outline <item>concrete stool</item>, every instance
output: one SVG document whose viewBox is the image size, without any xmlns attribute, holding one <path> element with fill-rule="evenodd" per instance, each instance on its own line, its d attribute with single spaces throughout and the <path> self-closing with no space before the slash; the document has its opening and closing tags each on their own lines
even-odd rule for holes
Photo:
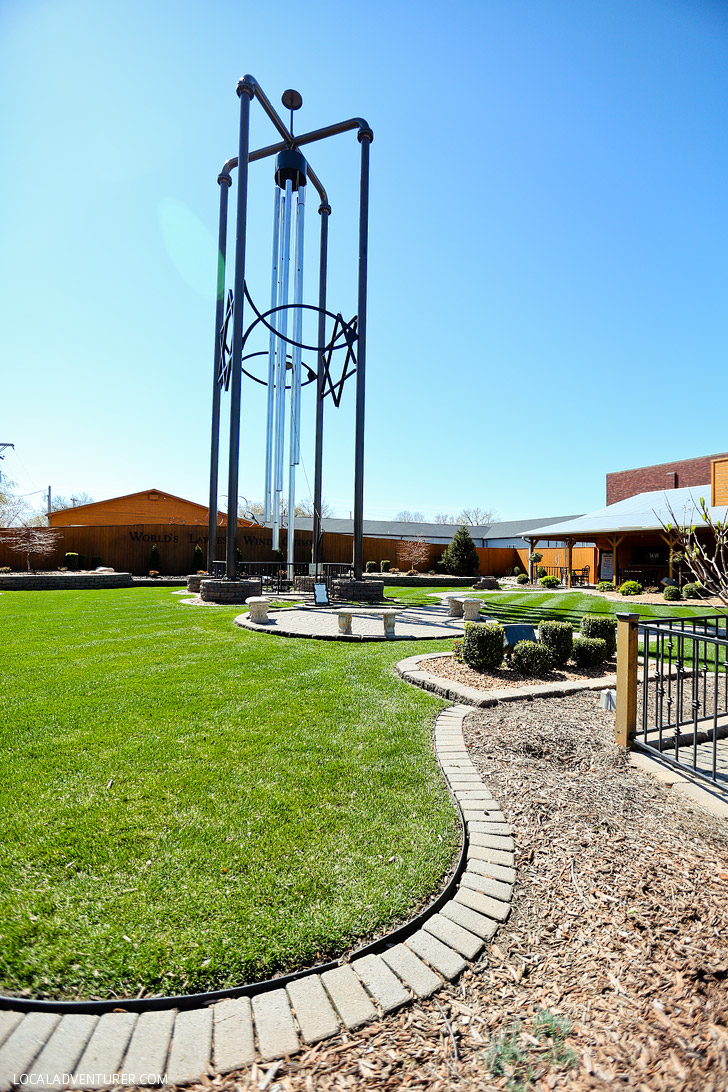
<svg viewBox="0 0 728 1092">
<path fill-rule="evenodd" d="M 446 596 L 443 601 L 449 607 L 449 617 L 463 617 L 463 603 L 462 598 L 458 598 L 454 596 Z"/>
<path fill-rule="evenodd" d="M 351 627 L 352 623 L 352 610 L 338 610 L 338 629 L 339 635 L 351 635 L 352 631 Z"/>
<path fill-rule="evenodd" d="M 266 597 L 256 596 L 246 598 L 245 602 L 249 609 L 249 618 L 251 622 L 258 624 L 265 624 L 269 621 L 267 613 L 270 600 Z"/>
<path fill-rule="evenodd" d="M 478 621 L 480 617 L 480 611 L 483 605 L 483 601 L 478 598 L 463 598 L 461 601 L 465 621 Z"/>
<path fill-rule="evenodd" d="M 390 611 L 383 611 L 382 615 L 383 619 L 384 633 L 385 637 L 390 638 L 394 638 L 395 634 L 395 622 L 397 613 L 394 609 Z"/>
</svg>

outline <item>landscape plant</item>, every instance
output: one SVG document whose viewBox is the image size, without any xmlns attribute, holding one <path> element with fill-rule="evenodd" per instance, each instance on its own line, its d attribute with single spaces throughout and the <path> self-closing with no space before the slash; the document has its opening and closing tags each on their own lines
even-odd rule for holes
<svg viewBox="0 0 728 1092">
<path fill-rule="evenodd" d="M 469 666 L 478 671 L 491 670 L 499 667 L 502 663 L 504 652 L 504 631 L 501 625 L 496 622 L 480 623 L 474 622 L 465 622 L 461 648 L 463 661 Z"/>
<path fill-rule="evenodd" d="M 675 542 L 672 552 L 672 560 L 683 561 L 709 596 L 717 596 L 728 608 L 728 509 L 723 517 L 715 516 L 704 498 L 700 496 L 698 506 L 698 520 L 694 519 L 694 512 L 684 514 L 681 520 L 669 506 L 670 522 L 664 524 L 664 530 Z"/>
<path fill-rule="evenodd" d="M 555 665 L 560 666 L 565 665 L 571 656 L 573 641 L 573 627 L 571 623 L 563 621 L 549 620 L 540 623 L 539 630 L 539 640 L 550 652 Z"/>
<path fill-rule="evenodd" d="M 522 573 L 517 576 L 517 583 L 521 585 L 528 584 L 529 580 L 528 575 L 524 573 Z"/>
<path fill-rule="evenodd" d="M 380 570 L 383 574 L 390 571 L 391 564 L 390 560 L 380 560 Z"/>
<path fill-rule="evenodd" d="M 450 574 L 467 576 L 476 574 L 479 569 L 479 559 L 476 548 L 467 526 L 462 525 L 455 533 L 450 543 L 440 558 L 440 564 L 443 571 Z"/>
<path fill-rule="evenodd" d="M 669 585 L 664 588 L 663 597 L 666 601 L 675 601 L 681 599 L 681 593 L 679 588 L 673 585 Z M 688 596 L 684 597 L 688 599 Z"/>
<path fill-rule="evenodd" d="M 161 564 L 159 551 L 157 542 L 153 542 L 151 547 L 149 568 L 151 572 L 158 573 L 161 569 Z"/>
<path fill-rule="evenodd" d="M 643 592 L 643 587 L 638 581 L 628 580 L 623 582 L 619 588 L 619 593 L 624 596 L 632 596 L 641 595 Z"/>
<path fill-rule="evenodd" d="M 583 637 L 603 639 L 606 643 L 609 656 L 613 655 L 616 650 L 617 634 L 617 622 L 614 617 L 597 614 L 586 614 L 581 618 L 580 630 Z"/>
<path fill-rule="evenodd" d="M 595 637 L 579 637 L 574 638 L 572 657 L 578 668 L 587 668 L 597 666 L 604 662 L 608 656 L 608 650 L 607 643 L 604 639 Z"/>
<path fill-rule="evenodd" d="M 536 577 L 539 579 L 548 575 L 548 572 L 546 568 L 542 566 L 538 566 L 536 569 Z"/>
<path fill-rule="evenodd" d="M 430 555 L 430 544 L 422 537 L 418 537 L 410 540 L 405 540 L 399 543 L 397 547 L 397 557 L 400 568 L 404 567 L 406 571 L 418 570 L 418 567 L 423 567 L 428 560 Z"/>
<path fill-rule="evenodd" d="M 376 561 L 367 561 L 365 565 L 365 571 L 370 574 L 375 572 L 377 568 Z"/>
<path fill-rule="evenodd" d="M 553 668 L 553 660 L 550 649 L 544 644 L 527 640 L 523 640 L 516 643 L 511 656 L 511 666 L 522 675 L 531 676 L 543 676 L 549 674 Z"/>
<path fill-rule="evenodd" d="M 553 589 L 559 587 L 560 583 L 559 578 L 554 575 L 547 575 L 540 578 L 539 582 L 541 586 L 547 589 Z"/>
<path fill-rule="evenodd" d="M 59 531 L 30 524 L 23 524 L 0 530 L 0 539 L 8 548 L 24 555 L 28 572 L 31 572 L 31 562 L 40 561 L 50 557 L 54 554 L 61 536 Z"/>
<path fill-rule="evenodd" d="M 617 589 L 613 581 L 604 580 L 597 583 L 596 590 L 599 592 L 613 592 Z"/>
<path fill-rule="evenodd" d="M 700 582 L 690 582 L 683 585 L 682 592 L 682 598 L 687 599 L 700 599 L 708 597 L 710 593 L 707 590 Z"/>
<path fill-rule="evenodd" d="M 533 564 L 537 564 L 541 562 L 543 558 L 543 554 L 537 551 L 533 551 L 529 556 L 529 561 Z"/>
<path fill-rule="evenodd" d="M 198 542 L 194 547 L 193 554 L 193 572 L 199 572 L 204 570 L 204 554 L 201 546 Z"/>
</svg>

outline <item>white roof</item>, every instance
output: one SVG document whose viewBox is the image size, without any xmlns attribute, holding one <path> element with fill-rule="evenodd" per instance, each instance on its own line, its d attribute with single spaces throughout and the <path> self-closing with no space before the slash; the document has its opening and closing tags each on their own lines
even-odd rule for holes
<svg viewBox="0 0 728 1092">
<path fill-rule="evenodd" d="M 630 531 L 659 531 L 668 523 L 690 526 L 701 522 L 700 509 L 700 498 L 709 500 L 711 495 L 711 485 L 669 490 L 660 490 L 638 494 L 591 513 L 567 521 L 536 527 L 523 533 L 524 537 L 536 537 L 544 539 L 570 537 L 592 537 L 600 535 Z M 708 510 L 714 519 L 723 520 L 728 516 L 728 511 L 722 506 L 712 507 L 708 506 Z"/>
</svg>

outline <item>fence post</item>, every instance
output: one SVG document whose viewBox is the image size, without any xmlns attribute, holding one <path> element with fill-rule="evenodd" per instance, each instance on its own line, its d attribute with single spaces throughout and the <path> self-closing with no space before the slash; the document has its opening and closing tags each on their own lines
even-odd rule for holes
<svg viewBox="0 0 728 1092">
<path fill-rule="evenodd" d="M 637 687 L 638 631 L 639 613 L 617 613 L 617 685 L 616 708 L 616 727 L 615 740 L 618 746 L 629 748 L 636 731 Z"/>
</svg>

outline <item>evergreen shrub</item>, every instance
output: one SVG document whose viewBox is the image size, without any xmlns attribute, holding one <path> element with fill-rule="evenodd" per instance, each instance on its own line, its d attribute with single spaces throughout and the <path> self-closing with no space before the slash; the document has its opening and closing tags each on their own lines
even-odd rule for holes
<svg viewBox="0 0 728 1092">
<path fill-rule="evenodd" d="M 539 641 L 550 650 L 554 665 L 559 666 L 566 664 L 572 654 L 573 636 L 573 628 L 571 623 L 562 621 L 553 621 L 547 620 L 541 622 L 539 628 Z"/>
<path fill-rule="evenodd" d="M 65 565 L 68 570 L 75 571 L 79 569 L 79 554 L 76 552 L 65 552 Z"/>
<path fill-rule="evenodd" d="M 698 582 L 691 582 L 685 584 L 682 589 L 682 597 L 686 599 L 703 598 L 707 597 L 709 594 L 703 586 Z"/>
<path fill-rule="evenodd" d="M 517 576 L 517 583 L 522 585 L 529 583 L 528 575 L 524 573 Z"/>
<path fill-rule="evenodd" d="M 664 588 L 663 597 L 666 601 L 675 601 L 681 599 L 681 593 L 679 588 L 675 586 L 669 585 Z"/>
<path fill-rule="evenodd" d="M 616 590 L 614 582 L 605 580 L 598 583 L 596 589 L 599 592 L 612 592 Z"/>
<path fill-rule="evenodd" d="M 595 638 L 601 638 L 606 642 L 608 656 L 613 655 L 616 650 L 617 620 L 608 616 L 593 614 L 587 614 L 582 617 L 580 628 L 582 637 Z"/>
<path fill-rule="evenodd" d="M 523 640 L 516 643 L 511 658 L 511 666 L 520 673 L 527 676 L 545 676 L 553 669 L 553 660 L 550 650 L 546 645 L 527 640 Z"/>
<path fill-rule="evenodd" d="M 476 548 L 467 526 L 463 525 L 455 533 L 450 543 L 439 559 L 439 564 L 443 571 L 452 575 L 460 575 L 467 576 L 476 574 L 479 569 L 479 560 Z"/>
<path fill-rule="evenodd" d="M 156 542 L 153 542 L 151 547 L 149 569 L 152 571 L 159 572 L 161 563 L 158 546 Z"/>
<path fill-rule="evenodd" d="M 540 586 L 549 589 L 557 588 L 560 584 L 559 578 L 554 575 L 547 575 L 539 579 Z"/>
<path fill-rule="evenodd" d="M 497 668 L 501 665 L 504 653 L 504 632 L 502 626 L 496 622 L 481 623 L 471 622 L 465 622 L 461 648 L 463 661 L 469 666 L 477 670 L 485 670 Z"/>
<path fill-rule="evenodd" d="M 634 596 L 642 594 L 643 590 L 642 585 L 637 581 L 630 580 L 623 582 L 619 589 L 619 593 L 624 596 Z"/>
<path fill-rule="evenodd" d="M 389 572 L 391 565 L 391 560 L 381 560 L 380 565 L 380 571 L 383 573 Z"/>
<path fill-rule="evenodd" d="M 367 561 L 365 567 L 366 573 L 372 573 L 376 571 L 376 561 Z"/>
<path fill-rule="evenodd" d="M 572 658 L 578 667 L 585 668 L 596 666 L 604 662 L 608 655 L 607 643 L 604 639 L 595 637 L 576 637 L 573 642 Z"/>
<path fill-rule="evenodd" d="M 204 569 L 204 554 L 201 546 L 198 542 L 194 547 L 193 556 L 193 572 L 198 572 Z"/>
</svg>

